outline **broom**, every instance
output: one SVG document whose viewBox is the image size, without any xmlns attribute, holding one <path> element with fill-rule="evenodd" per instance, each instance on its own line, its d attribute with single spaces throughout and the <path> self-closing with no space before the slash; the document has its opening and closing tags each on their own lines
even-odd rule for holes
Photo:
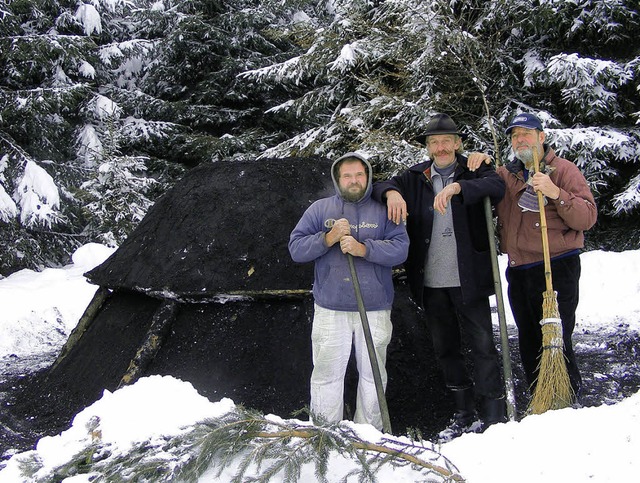
<svg viewBox="0 0 640 483">
<path fill-rule="evenodd" d="M 557 295 L 553 289 L 550 256 L 543 193 L 537 190 L 540 218 L 545 274 L 546 290 L 543 294 L 542 319 L 540 323 L 542 327 L 542 352 L 538 368 L 539 370 L 536 386 L 527 412 L 531 414 L 541 414 L 550 409 L 559 409 L 568 407 L 573 403 L 574 395 L 567 369 L 563 350 L 564 346 L 562 325 L 558 310 Z M 537 174 L 540 170 L 537 149 L 533 148 L 533 155 L 534 170 Z"/>
</svg>

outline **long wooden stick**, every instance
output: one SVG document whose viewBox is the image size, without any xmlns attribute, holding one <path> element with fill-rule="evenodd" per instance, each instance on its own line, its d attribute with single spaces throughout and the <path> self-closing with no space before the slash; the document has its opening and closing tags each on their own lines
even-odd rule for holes
<svg viewBox="0 0 640 483">
<path fill-rule="evenodd" d="M 541 229 L 543 252 L 543 256 L 545 272 L 546 289 L 549 293 L 553 291 L 549 244 L 544 200 L 544 196 L 542 192 L 538 190 L 537 193 L 540 216 Z M 534 172 L 536 173 L 540 172 L 539 157 L 536 146 L 532 149 L 533 155 Z"/>
<path fill-rule="evenodd" d="M 497 256 L 497 249 L 495 241 L 495 234 L 491 204 L 489 197 L 484 197 L 484 203 L 485 215 L 487 226 L 491 256 L 492 268 L 497 305 L 498 316 L 501 340 L 501 347 L 505 389 L 506 393 L 506 407 L 508 418 L 512 421 L 516 420 L 516 411 L 515 388 L 512 371 L 505 311 L 501 280 Z"/>
<path fill-rule="evenodd" d="M 385 433 L 392 434 L 389 413 L 376 352 L 372 337 L 370 328 L 355 267 L 352 255 L 347 253 L 348 261 L 357 302 L 370 361 L 372 369 L 378 400 L 382 418 L 383 429 Z"/>
</svg>

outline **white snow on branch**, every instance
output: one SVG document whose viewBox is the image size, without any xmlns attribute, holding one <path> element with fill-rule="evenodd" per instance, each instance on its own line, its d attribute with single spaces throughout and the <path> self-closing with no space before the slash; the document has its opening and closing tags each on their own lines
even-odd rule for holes
<svg viewBox="0 0 640 483">
<path fill-rule="evenodd" d="M 128 0 L 99 0 L 99 3 L 110 11 L 112 12 L 116 12 L 118 7 L 121 6 L 131 5 L 131 2 Z M 160 3 L 162 2 L 157 2 Z"/>
<path fill-rule="evenodd" d="M 124 121 L 122 128 L 122 135 L 130 139 L 149 141 L 153 139 L 168 137 L 170 133 L 176 131 L 179 126 L 174 123 L 159 121 L 149 121 L 129 116 Z"/>
<path fill-rule="evenodd" d="M 144 39 L 136 39 L 109 44 L 100 47 L 98 55 L 103 63 L 108 66 L 111 66 L 114 59 L 121 59 L 127 54 L 146 55 L 154 47 L 155 42 Z"/>
<path fill-rule="evenodd" d="M 536 51 L 528 51 L 523 57 L 522 62 L 524 65 L 523 73 L 524 75 L 524 87 L 531 87 L 534 83 L 534 78 L 539 74 L 545 70 L 544 63 L 540 59 Z"/>
<path fill-rule="evenodd" d="M 623 191 L 613 197 L 614 214 L 618 214 L 622 212 L 630 212 L 640 206 L 640 173 L 630 180 Z"/>
<path fill-rule="evenodd" d="M 0 221 L 8 222 L 17 216 L 17 207 L 13 200 L 6 191 L 2 183 L 6 181 L 4 174 L 4 170 L 7 168 L 9 159 L 8 155 L 4 154 L 0 160 Z"/>
<path fill-rule="evenodd" d="M 15 198 L 20 208 L 20 220 L 23 225 L 29 227 L 41 224 L 51 227 L 52 222 L 59 220 L 58 211 L 60 205 L 60 201 L 58 189 L 54 182 L 53 178 L 42 168 L 32 161 L 28 161 L 25 166 L 25 171 L 16 189 Z"/>
<path fill-rule="evenodd" d="M 56 66 L 56 71 L 54 76 L 53 83 L 54 87 L 63 87 L 72 85 L 74 83 L 66 74 L 61 65 Z"/>
<path fill-rule="evenodd" d="M 336 59 L 329 64 L 330 70 L 335 70 L 341 73 L 345 72 L 354 65 L 355 65 L 357 56 L 357 49 L 354 44 L 347 44 L 343 46 L 339 55 Z"/>
<path fill-rule="evenodd" d="M 163 1 L 157 1 L 153 3 L 150 8 L 151 11 L 158 11 L 162 12 L 165 11 L 166 8 Z"/>
<path fill-rule="evenodd" d="M 98 94 L 89 103 L 88 108 L 93 114 L 95 119 L 100 120 L 115 119 L 119 119 L 122 112 L 122 110 L 117 103 L 106 97 Z"/>
<path fill-rule="evenodd" d="M 611 61 L 591 58 L 583 58 L 576 54 L 562 54 L 551 57 L 546 68 L 547 76 L 541 75 L 541 84 L 549 86 L 556 84 L 560 86 L 563 100 L 566 105 L 579 110 L 587 117 L 592 117 L 606 114 L 615 116 L 619 109 L 617 102 L 618 96 L 616 90 L 629 82 L 633 79 L 633 72 L 629 66 Z"/>
<path fill-rule="evenodd" d="M 278 82 L 282 82 L 286 80 L 291 81 L 298 85 L 303 75 L 302 62 L 302 58 L 299 56 L 287 60 L 281 63 L 269 66 L 263 68 L 246 71 L 238 74 L 238 77 L 251 79 L 257 82 L 263 82 L 267 80 L 272 80 Z"/>
<path fill-rule="evenodd" d="M 75 12 L 75 18 L 83 27 L 84 32 L 88 37 L 94 33 L 99 34 L 103 31 L 102 30 L 101 18 L 99 13 L 93 5 L 82 3 Z"/>
<path fill-rule="evenodd" d="M 585 149 L 592 152 L 600 152 L 604 151 L 615 154 L 616 160 L 628 162 L 632 161 L 640 155 L 637 150 L 637 146 L 629 135 L 619 130 L 596 127 L 584 127 L 586 128 L 544 129 L 553 141 L 557 151 L 562 152 L 568 150 L 574 150 Z"/>
<path fill-rule="evenodd" d="M 0 183 L 0 221 L 8 222 L 17 216 L 17 207 L 13 200 L 6 192 L 3 186 Z"/>
<path fill-rule="evenodd" d="M 80 64 L 79 69 L 78 67 L 79 74 L 86 78 L 91 78 L 91 79 L 95 78 L 96 73 L 95 69 L 92 65 L 85 61 L 82 61 Z"/>
<path fill-rule="evenodd" d="M 86 166 L 94 166 L 97 160 L 101 159 L 104 150 L 103 146 L 93 125 L 87 124 L 81 129 L 77 139 L 77 155 L 84 160 Z"/>
</svg>

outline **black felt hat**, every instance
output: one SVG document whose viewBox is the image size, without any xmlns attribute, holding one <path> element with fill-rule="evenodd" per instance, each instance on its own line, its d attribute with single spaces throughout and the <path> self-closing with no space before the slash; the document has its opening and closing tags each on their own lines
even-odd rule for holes
<svg viewBox="0 0 640 483">
<path fill-rule="evenodd" d="M 448 134 L 454 134 L 459 136 L 464 140 L 467 136 L 467 135 L 459 131 L 454 121 L 446 114 L 439 113 L 434 115 L 428 123 L 423 133 L 415 138 L 415 139 L 422 144 L 426 144 L 426 138 L 431 135 Z"/>
</svg>

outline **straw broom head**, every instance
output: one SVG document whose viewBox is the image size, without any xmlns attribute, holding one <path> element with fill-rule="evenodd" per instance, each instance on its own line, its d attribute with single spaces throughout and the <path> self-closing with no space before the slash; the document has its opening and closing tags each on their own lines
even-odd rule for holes
<svg viewBox="0 0 640 483">
<path fill-rule="evenodd" d="M 539 370 L 536 387 L 528 408 L 527 413 L 532 414 L 541 414 L 550 409 L 561 409 L 571 406 L 575 396 L 570 382 L 563 351 L 563 333 L 561 321 L 559 317 L 556 291 L 548 290 L 543 293 L 543 319 L 540 323 L 542 324 L 543 347 L 539 365 Z"/>
</svg>

